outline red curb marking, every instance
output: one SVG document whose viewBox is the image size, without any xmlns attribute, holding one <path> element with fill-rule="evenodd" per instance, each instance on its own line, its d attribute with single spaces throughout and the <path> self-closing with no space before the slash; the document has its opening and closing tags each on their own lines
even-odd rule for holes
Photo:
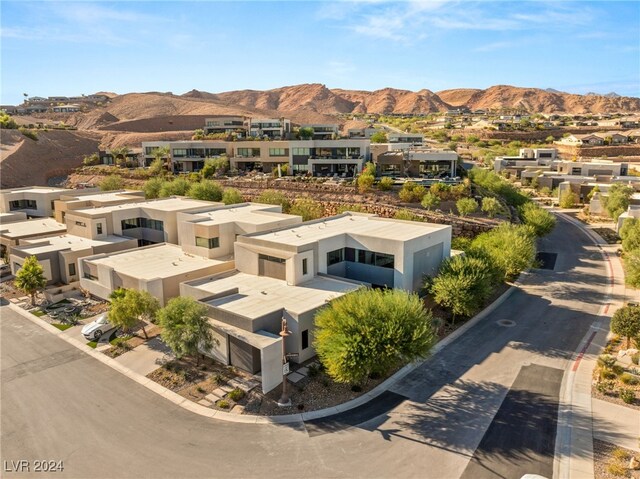
<svg viewBox="0 0 640 479">
<path fill-rule="evenodd" d="M 607 303 L 604 310 L 604 314 L 607 314 L 609 309 L 610 305 L 611 304 Z"/>
<path fill-rule="evenodd" d="M 589 338 L 587 342 L 578 355 L 574 363 L 572 370 L 574 373 L 578 368 L 579 364 L 584 355 L 584 354 L 592 341 L 597 333 L 598 332 L 594 331 Z"/>
</svg>

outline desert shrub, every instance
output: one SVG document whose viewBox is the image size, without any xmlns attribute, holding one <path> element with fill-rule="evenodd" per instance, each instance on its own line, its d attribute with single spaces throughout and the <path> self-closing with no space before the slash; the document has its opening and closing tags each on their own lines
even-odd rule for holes
<svg viewBox="0 0 640 479">
<path fill-rule="evenodd" d="M 624 465 L 617 463 L 612 462 L 607 465 L 606 469 L 608 473 L 614 476 L 625 476 L 627 475 L 627 471 Z"/>
<path fill-rule="evenodd" d="M 606 380 L 604 381 L 600 381 L 596 386 L 597 391 L 601 393 L 602 394 L 607 394 L 614 390 L 615 386 L 615 381 L 613 380 Z"/>
<path fill-rule="evenodd" d="M 38 136 L 36 132 L 23 127 L 19 127 L 18 129 L 22 134 L 24 136 L 35 141 L 38 141 Z"/>
<path fill-rule="evenodd" d="M 640 287 L 640 249 L 636 249 L 624 253 L 623 260 L 625 268 L 625 279 L 628 284 L 635 287 Z"/>
<path fill-rule="evenodd" d="M 617 376 L 614 372 L 608 369 L 601 369 L 600 372 L 600 378 L 603 380 L 608 380 L 615 379 Z"/>
<path fill-rule="evenodd" d="M 320 218 L 323 216 L 324 210 L 323 206 L 318 202 L 309 198 L 300 198 L 295 200 L 290 209 L 289 213 L 293 215 L 298 215 L 302 217 L 303 221 L 307 221 Z"/>
<path fill-rule="evenodd" d="M 193 183 L 190 187 L 188 193 L 189 197 L 199 200 L 218 202 L 222 200 L 223 192 L 223 188 L 218 182 L 211 180 L 204 179 L 197 183 Z"/>
<path fill-rule="evenodd" d="M 152 177 L 144 183 L 143 188 L 142 188 L 145 194 L 145 199 L 152 199 L 159 198 L 162 187 L 166 181 L 159 177 Z"/>
<path fill-rule="evenodd" d="M 451 245 L 451 249 L 459 250 L 467 252 L 471 247 L 472 243 L 472 239 L 465 237 L 453 237 L 452 240 Z"/>
<path fill-rule="evenodd" d="M 426 193 L 425 187 L 416 183 L 412 182 L 405 182 L 398 194 L 401 201 L 406 202 L 420 202 Z"/>
<path fill-rule="evenodd" d="M 227 400 L 222 399 L 218 401 L 217 400 L 216 404 L 219 408 L 224 409 L 229 409 L 231 405 Z"/>
<path fill-rule="evenodd" d="M 571 191 L 567 191 L 560 194 L 559 205 L 562 208 L 574 208 L 578 201 L 577 195 Z"/>
<path fill-rule="evenodd" d="M 283 212 L 288 212 L 291 205 L 290 201 L 287 198 L 284 194 L 275 190 L 264 190 L 255 200 L 255 202 L 264 204 L 281 205 Z"/>
<path fill-rule="evenodd" d="M 477 211 L 478 207 L 478 203 L 472 198 L 461 198 L 456 203 L 456 207 L 460 216 L 466 216 L 473 213 Z"/>
<path fill-rule="evenodd" d="M 482 199 L 481 210 L 484 212 L 491 218 L 492 218 L 501 210 L 501 206 L 499 201 L 495 198 L 491 197 L 485 197 Z"/>
<path fill-rule="evenodd" d="M 186 179 L 182 178 L 177 178 L 172 181 L 167 181 L 163 183 L 159 191 L 158 197 L 163 198 L 171 196 L 186 196 L 190 189 L 191 185 Z"/>
<path fill-rule="evenodd" d="M 121 176 L 115 175 L 110 175 L 103 179 L 99 184 L 100 190 L 105 191 L 109 191 L 120 190 L 124 188 L 124 182 Z"/>
<path fill-rule="evenodd" d="M 236 388 L 234 389 L 227 394 L 228 398 L 235 402 L 237 402 L 241 400 L 245 397 L 245 393 L 242 389 Z"/>
<path fill-rule="evenodd" d="M 226 379 L 219 373 L 212 376 L 212 381 L 219 385 L 223 385 L 227 383 Z"/>
<path fill-rule="evenodd" d="M 539 191 L 540 195 L 543 196 L 548 197 L 552 195 L 552 189 L 546 186 L 544 187 L 542 187 Z"/>
<path fill-rule="evenodd" d="M 634 218 L 630 218 L 624 220 L 623 224 L 620 230 L 620 236 L 622 240 L 623 251 L 630 251 L 640 249 L 640 221 Z"/>
<path fill-rule="evenodd" d="M 638 365 L 640 361 L 640 353 L 636 353 L 631 356 L 631 360 L 633 364 Z"/>
<path fill-rule="evenodd" d="M 387 191 L 391 190 L 394 182 L 392 178 L 388 177 L 383 177 L 380 181 L 378 185 L 378 189 L 382 191 Z"/>
<path fill-rule="evenodd" d="M 200 171 L 201 176 L 206 179 L 210 178 L 218 174 L 221 174 L 229 170 L 229 160 L 225 155 L 215 158 L 210 158 L 206 159 L 203 167 Z"/>
<path fill-rule="evenodd" d="M 518 208 L 519 215 L 523 223 L 533 228 L 536 236 L 541 237 L 550 233 L 555 226 L 556 222 L 555 216 L 535 203 L 529 202 Z"/>
<path fill-rule="evenodd" d="M 338 206 L 337 210 L 337 214 L 339 214 L 343 213 L 347 211 L 358 212 L 365 212 L 365 208 L 361 205 L 355 204 L 346 204 Z"/>
<path fill-rule="evenodd" d="M 427 192 L 423 197 L 421 201 L 421 204 L 425 209 L 430 210 L 439 206 L 440 204 L 440 198 L 432 192 Z"/>
<path fill-rule="evenodd" d="M 361 174 L 357 180 L 358 190 L 360 194 L 370 191 L 375 181 L 375 176 L 366 174 Z"/>
<path fill-rule="evenodd" d="M 625 450 L 621 448 L 617 448 L 612 451 L 611 456 L 615 459 L 624 461 L 630 458 L 630 454 Z"/>
<path fill-rule="evenodd" d="M 477 168 L 473 168 L 468 173 L 469 177 L 473 183 L 478 185 L 503 198 L 510 206 L 519 206 L 524 204 L 530 200 L 524 195 L 514 186 L 491 170 Z"/>
<path fill-rule="evenodd" d="M 448 200 L 451 196 L 451 186 L 444 183 L 435 183 L 430 185 L 429 192 L 438 197 L 442 200 Z"/>
<path fill-rule="evenodd" d="M 619 392 L 619 396 L 621 400 L 627 404 L 630 404 L 634 402 L 635 398 L 635 394 L 633 390 L 629 388 L 620 388 Z"/>
<path fill-rule="evenodd" d="M 93 166 L 98 164 L 100 160 L 100 156 L 96 153 L 94 153 L 90 155 L 85 155 L 83 158 L 83 165 L 88 166 Z"/>
<path fill-rule="evenodd" d="M 313 364 L 308 367 L 308 376 L 311 378 L 317 377 L 320 373 L 320 369 L 317 365 Z"/>
<path fill-rule="evenodd" d="M 411 211 L 407 209 L 402 209 L 397 211 L 394 215 L 394 219 L 412 221 L 423 221 L 423 219 L 419 216 Z"/>
<path fill-rule="evenodd" d="M 603 354 L 598 357 L 597 364 L 602 367 L 610 369 L 611 368 L 615 365 L 616 359 L 616 358 L 608 354 Z"/>
<path fill-rule="evenodd" d="M 609 188 L 608 195 L 603 198 L 604 206 L 610 216 L 616 221 L 620 215 L 626 211 L 630 203 L 631 196 L 634 192 L 633 187 L 619 183 L 615 183 Z"/>
<path fill-rule="evenodd" d="M 625 384 L 628 385 L 634 385 L 638 384 L 639 380 L 634 375 L 624 372 L 626 373 L 621 374 L 619 379 Z"/>
<path fill-rule="evenodd" d="M 226 205 L 236 204 L 241 203 L 244 201 L 241 193 L 237 189 L 233 188 L 225 188 L 222 197 L 222 202 Z"/>
</svg>

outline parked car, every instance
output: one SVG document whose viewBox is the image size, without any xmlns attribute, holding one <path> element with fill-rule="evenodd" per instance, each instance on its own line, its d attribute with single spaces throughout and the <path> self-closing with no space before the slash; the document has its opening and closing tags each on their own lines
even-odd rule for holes
<svg viewBox="0 0 640 479">
<path fill-rule="evenodd" d="M 106 313 L 101 315 L 92 322 L 87 324 L 83 327 L 81 331 L 84 336 L 87 340 L 97 340 L 105 333 L 114 329 L 115 327 L 108 320 L 108 316 Z"/>
</svg>

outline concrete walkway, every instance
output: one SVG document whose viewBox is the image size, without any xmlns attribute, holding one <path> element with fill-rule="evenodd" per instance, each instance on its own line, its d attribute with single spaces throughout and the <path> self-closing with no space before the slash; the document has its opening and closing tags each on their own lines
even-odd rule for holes
<svg viewBox="0 0 640 479">
<path fill-rule="evenodd" d="M 165 361 L 175 358 L 168 346 L 162 342 L 161 338 L 158 336 L 137 347 L 132 350 L 121 355 L 115 358 L 115 361 L 136 373 L 145 376 L 161 366 Z"/>
<path fill-rule="evenodd" d="M 594 437 L 600 440 L 609 442 L 621 447 L 635 451 L 640 453 L 640 411 L 620 405 L 594 398 L 592 401 Z M 602 422 L 606 423 L 606 427 L 599 427 Z"/>
</svg>

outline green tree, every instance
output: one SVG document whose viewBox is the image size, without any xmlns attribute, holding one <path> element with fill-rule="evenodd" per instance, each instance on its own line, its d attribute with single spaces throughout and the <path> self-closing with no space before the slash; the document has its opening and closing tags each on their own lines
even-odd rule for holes
<svg viewBox="0 0 640 479">
<path fill-rule="evenodd" d="M 309 198 L 300 198 L 295 200 L 290 209 L 289 214 L 301 216 L 303 221 L 307 221 L 320 218 L 323 216 L 324 210 L 323 206 L 318 202 Z"/>
<path fill-rule="evenodd" d="M 638 249 L 640 248 L 640 221 L 634 218 L 625 219 L 620 230 L 620 237 L 622 238 L 622 242 L 623 250 L 626 252 Z"/>
<path fill-rule="evenodd" d="M 108 316 L 110 323 L 115 326 L 120 327 L 126 332 L 133 328 L 142 319 L 142 330 L 146 339 L 149 339 L 143 321 L 152 321 L 160 308 L 158 300 L 146 291 L 140 291 L 132 289 L 120 290 L 125 292 L 111 298 L 111 304 Z"/>
<path fill-rule="evenodd" d="M 471 316 L 479 310 L 491 293 L 492 287 L 492 275 L 491 268 L 484 259 L 470 256 L 459 255 L 444 261 L 441 266 L 438 274 L 431 283 L 430 290 L 435 302 L 451 311 L 454 319 L 458 316 Z"/>
<path fill-rule="evenodd" d="M 387 134 L 383 131 L 376 131 L 371 135 L 370 140 L 371 143 L 387 143 L 388 139 Z"/>
<path fill-rule="evenodd" d="M 126 145 L 121 147 L 111 148 L 109 152 L 113 158 L 114 163 L 119 166 L 128 166 L 128 157 L 130 150 Z"/>
<path fill-rule="evenodd" d="M 223 192 L 222 186 L 217 181 L 203 179 L 199 182 L 192 184 L 189 189 L 188 196 L 194 199 L 208 201 L 218 202 L 222 200 Z"/>
<path fill-rule="evenodd" d="M 154 178 L 160 177 L 164 176 L 165 172 L 166 172 L 164 162 L 162 159 L 154 159 L 151 164 L 149 170 L 150 175 Z"/>
<path fill-rule="evenodd" d="M 515 279 L 520 272 L 532 266 L 535 260 L 536 252 L 535 241 L 527 226 L 504 223 L 490 231 L 479 235 L 472 241 L 472 255 L 486 257 L 494 267 L 499 269 L 503 280 Z"/>
<path fill-rule="evenodd" d="M 160 197 L 160 192 L 165 183 L 169 183 L 161 177 L 152 177 L 144 183 L 142 190 L 144 191 L 146 199 L 154 199 Z"/>
<path fill-rule="evenodd" d="M 35 256 L 28 256 L 25 260 L 21 268 L 17 271 L 14 282 L 15 287 L 27 294 L 31 296 L 31 302 L 32 306 L 35 306 L 35 296 L 38 290 L 42 289 L 46 286 L 47 280 L 44 274 L 44 269 Z"/>
<path fill-rule="evenodd" d="M 284 194 L 275 190 L 264 190 L 255 200 L 255 202 L 264 204 L 281 205 L 283 212 L 288 212 L 291 206 L 290 202 Z"/>
<path fill-rule="evenodd" d="M 427 191 L 425 187 L 414 182 L 405 182 L 402 187 L 398 194 L 401 201 L 406 202 L 420 202 L 425 195 Z"/>
<path fill-rule="evenodd" d="M 358 191 L 362 194 L 368 192 L 372 187 L 375 181 L 375 177 L 372 175 L 362 173 L 357 179 Z"/>
<path fill-rule="evenodd" d="M 162 328 L 161 336 L 163 340 L 171 349 L 178 359 L 186 355 L 196 357 L 198 364 L 199 360 L 198 351 L 209 350 L 214 346 L 214 340 L 212 332 L 212 327 L 208 320 L 206 306 L 189 297 L 177 297 L 170 300 L 165 307 L 158 310 L 157 316 L 159 323 Z"/>
<path fill-rule="evenodd" d="M 619 183 L 615 183 L 609 187 L 608 195 L 604 197 L 604 206 L 610 216 L 617 222 L 618 217 L 628 209 L 631 197 L 634 192 L 632 187 Z"/>
<path fill-rule="evenodd" d="M 167 181 L 163 183 L 160 189 L 159 193 L 159 197 L 162 198 L 173 196 L 186 196 L 190 190 L 191 184 L 184 178 L 179 177 L 171 181 Z"/>
<path fill-rule="evenodd" d="M 219 174 L 222 174 L 228 171 L 230 163 L 227 157 L 223 155 L 217 158 L 210 158 L 206 159 L 203 167 L 200 171 L 201 176 L 206 179 L 211 178 Z"/>
<path fill-rule="evenodd" d="M 490 218 L 493 218 L 496 214 L 500 212 L 501 208 L 500 202 L 496 198 L 490 197 L 484 197 L 482 200 L 481 208 L 483 212 L 487 213 Z"/>
<path fill-rule="evenodd" d="M 436 195 L 431 192 L 429 192 L 424 195 L 422 199 L 421 204 L 425 209 L 430 210 L 434 208 L 437 208 L 440 204 L 440 198 Z"/>
<path fill-rule="evenodd" d="M 169 146 L 162 146 L 153 150 L 153 155 L 156 160 L 160 160 L 165 162 L 165 166 L 168 172 L 172 170 L 171 165 L 171 154 Z"/>
<path fill-rule="evenodd" d="M 392 178 L 388 177 L 383 177 L 380 181 L 378 185 L 378 189 L 382 191 L 387 191 L 391 190 L 394 182 Z"/>
<path fill-rule="evenodd" d="M 118 175 L 109 175 L 100 182 L 99 185 L 100 190 L 104 191 L 108 191 L 121 190 L 124 186 L 124 182 L 122 178 Z"/>
<path fill-rule="evenodd" d="M 477 211 L 478 207 L 478 203 L 472 198 L 460 198 L 456 203 L 456 207 L 460 216 L 464 217 Z"/>
<path fill-rule="evenodd" d="M 225 188 L 222 197 L 222 201 L 225 205 L 229 205 L 234 204 L 243 203 L 244 201 L 242 194 L 237 189 L 233 188 Z"/>
<path fill-rule="evenodd" d="M 529 202 L 519 208 L 519 215 L 523 223 L 528 226 L 532 227 L 537 237 L 545 236 L 551 232 L 555 226 L 556 222 L 555 216 L 535 203 Z"/>
<path fill-rule="evenodd" d="M 565 191 L 560 195 L 559 204 L 560 208 L 573 208 L 576 204 L 578 200 L 577 195 L 571 191 Z"/>
<path fill-rule="evenodd" d="M 304 140 L 308 140 L 313 138 L 314 133 L 314 129 L 311 127 L 300 127 L 298 131 L 298 135 L 300 139 Z"/>
<path fill-rule="evenodd" d="M 83 165 L 87 166 L 91 166 L 99 164 L 100 158 L 98 154 L 99 153 L 94 153 L 90 155 L 85 155 L 83 158 Z"/>
<path fill-rule="evenodd" d="M 314 345 L 318 355 L 330 376 L 339 383 L 362 384 L 374 373 L 384 375 L 395 367 L 427 356 L 435 340 L 430 311 L 426 311 L 419 297 L 399 289 L 380 290 L 368 289 L 360 289 L 332 301 L 329 305 L 318 312 L 315 317 L 316 328 Z"/>
<path fill-rule="evenodd" d="M 631 338 L 640 335 L 640 306 L 628 305 L 618 309 L 614 314 L 611 320 L 610 326 L 612 332 L 620 336 L 626 337 L 626 349 L 630 349 Z"/>
</svg>

